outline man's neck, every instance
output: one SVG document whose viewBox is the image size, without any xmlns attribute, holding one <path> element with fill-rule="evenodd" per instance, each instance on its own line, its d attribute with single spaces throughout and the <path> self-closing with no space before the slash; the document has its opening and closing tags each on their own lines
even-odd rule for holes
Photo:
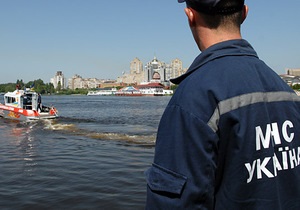
<svg viewBox="0 0 300 210">
<path fill-rule="evenodd" d="M 214 30 L 209 29 L 205 30 L 201 30 L 201 32 L 199 32 L 199 37 L 200 42 L 198 44 L 199 49 L 202 51 L 203 51 L 209 47 L 218 43 L 230 40 L 240 39 L 242 38 L 240 33 L 238 32 L 229 32 L 225 30 Z"/>
</svg>

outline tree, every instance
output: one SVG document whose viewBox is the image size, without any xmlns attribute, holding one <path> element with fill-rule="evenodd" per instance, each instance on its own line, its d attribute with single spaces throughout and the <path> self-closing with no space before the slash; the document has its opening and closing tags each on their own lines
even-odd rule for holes
<svg viewBox="0 0 300 210">
<path fill-rule="evenodd" d="M 55 93 L 55 89 L 52 83 L 49 83 L 45 84 L 45 93 L 47 94 L 51 94 Z"/>
<path fill-rule="evenodd" d="M 59 80 L 57 86 L 56 90 L 59 91 L 61 90 L 61 82 Z"/>
<path fill-rule="evenodd" d="M 38 79 L 39 80 L 34 80 L 34 87 L 37 93 L 38 92 L 42 94 L 43 94 L 47 91 L 45 89 L 45 85 L 43 81 L 44 80 Z"/>
<path fill-rule="evenodd" d="M 300 84 L 296 84 L 291 87 L 296 90 L 300 90 Z"/>
<path fill-rule="evenodd" d="M 12 83 L 9 83 L 5 84 L 1 84 L 0 87 L 0 91 L 1 93 L 12 92 L 15 90 L 16 86 L 16 84 Z"/>
</svg>

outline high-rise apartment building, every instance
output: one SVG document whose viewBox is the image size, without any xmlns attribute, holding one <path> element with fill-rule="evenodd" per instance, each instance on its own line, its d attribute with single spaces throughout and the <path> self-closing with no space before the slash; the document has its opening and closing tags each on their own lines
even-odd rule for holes
<svg viewBox="0 0 300 210">
<path fill-rule="evenodd" d="M 143 63 L 137 58 L 135 58 L 132 62 L 131 60 L 130 67 L 130 74 L 139 74 L 143 72 Z"/>
<path fill-rule="evenodd" d="M 183 74 L 184 73 L 182 65 L 182 61 L 179 59 L 177 58 L 173 60 L 172 59 L 171 63 L 166 66 L 166 80 L 169 81 L 171 80 L 169 79 L 175 78 Z"/>
<path fill-rule="evenodd" d="M 168 79 L 179 77 L 177 76 L 179 76 L 183 74 L 183 70 L 182 61 L 177 58 L 175 59 L 171 62 L 171 66 L 172 72 L 171 78 Z"/>
<path fill-rule="evenodd" d="M 122 76 L 118 77 L 117 80 L 118 83 L 136 84 L 139 84 L 144 81 L 144 75 L 143 64 L 137 57 L 130 62 L 130 70 L 129 74 L 123 72 Z"/>
<path fill-rule="evenodd" d="M 52 83 L 55 89 L 56 88 L 57 88 L 60 83 L 60 85 L 61 89 L 65 89 L 66 87 L 66 80 L 64 76 L 62 71 L 57 71 L 54 77 L 50 79 L 50 83 Z"/>
</svg>

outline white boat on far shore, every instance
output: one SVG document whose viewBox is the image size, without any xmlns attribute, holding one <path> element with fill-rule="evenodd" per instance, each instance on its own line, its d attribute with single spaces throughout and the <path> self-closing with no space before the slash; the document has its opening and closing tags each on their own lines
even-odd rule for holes
<svg viewBox="0 0 300 210">
<path fill-rule="evenodd" d="M 141 84 L 137 86 L 144 96 L 160 96 L 171 95 L 173 94 L 173 90 L 167 89 L 166 90 L 164 84 L 151 82 L 149 83 L 141 83 Z"/>
<path fill-rule="evenodd" d="M 114 94 L 118 91 L 117 90 L 116 88 L 107 89 L 103 88 L 105 89 L 101 89 L 93 91 L 90 91 L 86 94 L 89 96 L 105 96 L 116 95 Z"/>
</svg>

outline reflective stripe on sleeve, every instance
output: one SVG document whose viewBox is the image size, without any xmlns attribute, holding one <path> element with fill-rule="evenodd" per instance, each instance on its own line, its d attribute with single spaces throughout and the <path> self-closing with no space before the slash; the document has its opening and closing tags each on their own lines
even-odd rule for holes
<svg viewBox="0 0 300 210">
<path fill-rule="evenodd" d="M 277 92 L 258 92 L 240 95 L 219 102 L 213 114 L 207 124 L 209 125 L 211 129 L 215 132 L 217 133 L 219 120 L 221 115 L 225 114 L 234 110 L 250 105 L 263 102 L 267 103 L 272 102 L 295 101 L 300 101 L 300 97 L 296 95 L 296 94 L 292 92 L 287 92 L 279 91 Z"/>
</svg>

